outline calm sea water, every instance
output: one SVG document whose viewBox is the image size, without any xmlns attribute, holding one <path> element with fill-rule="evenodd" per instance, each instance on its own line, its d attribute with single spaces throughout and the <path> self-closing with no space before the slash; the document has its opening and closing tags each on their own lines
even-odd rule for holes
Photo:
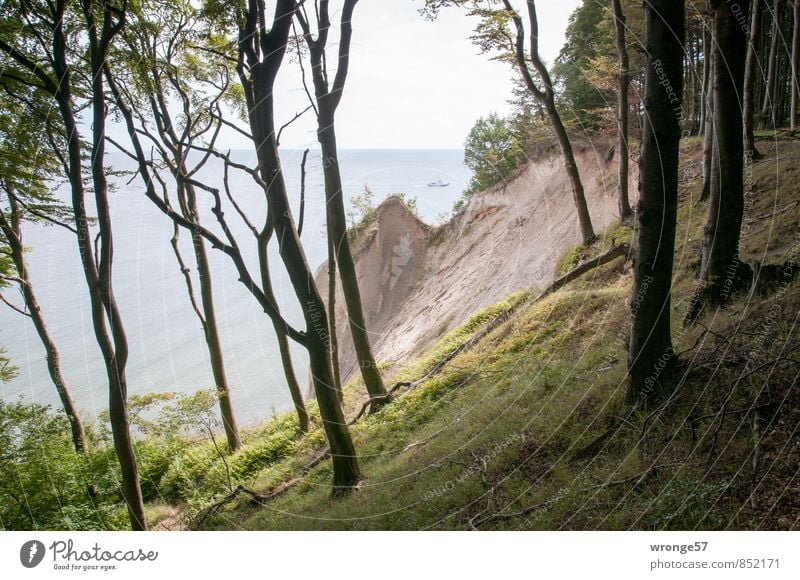
<svg viewBox="0 0 800 580">
<path fill-rule="evenodd" d="M 112 206 L 115 241 L 114 282 L 130 344 L 128 378 L 130 395 L 162 391 L 188 392 L 214 386 L 200 325 L 190 306 L 183 279 L 169 243 L 174 227 L 144 196 L 142 184 L 121 177 L 116 180 Z M 61 350 L 63 369 L 80 409 L 87 415 L 95 415 L 107 407 L 107 382 L 91 324 L 88 299 L 74 237 L 59 228 L 27 224 L 24 234 L 33 281 L 52 333 Z M 216 250 L 210 250 L 220 331 L 235 410 L 241 423 L 249 423 L 291 406 L 269 320 L 237 278 L 229 259 Z M 463 166 L 463 150 L 347 150 L 340 152 L 346 202 L 369 186 L 377 202 L 398 191 L 416 199 L 420 217 L 433 224 L 450 209 L 469 181 L 470 171 Z M 30 321 L 5 307 L 0 307 L 0 342 L 20 370 L 19 378 L 0 385 L 0 397 L 7 399 L 58 405 L 57 395 L 47 373 L 43 349 Z M 312 150 L 308 160 L 306 225 L 303 238 L 311 266 L 316 269 L 327 257 L 324 229 L 324 193 L 320 154 Z M 263 195 L 246 175 L 232 175 L 231 184 L 236 199 L 256 225 L 263 221 Z M 274 247 L 271 267 L 277 297 L 288 318 L 300 326 L 299 309 Z M 296 211 L 299 200 L 301 150 L 283 152 L 284 170 Z M 249 263 L 255 267 L 255 248 L 250 235 L 230 206 L 225 212 L 238 235 Z M 222 188 L 222 165 L 211 163 L 199 177 Z M 296 347 L 293 352 L 300 379 L 305 383 L 307 361 L 302 348 Z M 181 232 L 184 259 L 191 265 L 193 259 L 187 233 Z M 107 162 L 116 169 L 127 167 L 122 157 L 110 155 Z M 252 164 L 252 153 L 235 150 L 235 159 Z M 451 184 L 447 187 L 430 188 L 425 184 L 440 180 Z M 205 222 L 210 225 L 212 216 L 205 211 Z"/>
</svg>

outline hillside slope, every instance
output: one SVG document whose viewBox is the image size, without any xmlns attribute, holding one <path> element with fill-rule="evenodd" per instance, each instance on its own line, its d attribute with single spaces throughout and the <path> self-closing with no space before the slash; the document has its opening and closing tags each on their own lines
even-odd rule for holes
<svg viewBox="0 0 800 580">
<path fill-rule="evenodd" d="M 800 141 L 775 139 L 758 145 L 767 156 L 750 171 L 742 254 L 749 262 L 763 262 L 763 278 L 753 293 L 736 295 L 726 308 L 704 313 L 696 325 L 681 325 L 693 292 L 707 204 L 698 201 L 700 142 L 684 142 L 674 284 L 673 341 L 681 361 L 673 395 L 655 410 L 631 408 L 624 403 L 631 269 L 620 260 L 597 269 L 579 280 L 538 301 L 532 293 L 517 293 L 479 312 L 398 370 L 393 379 L 404 384 L 390 406 L 353 424 L 352 430 L 365 478 L 360 490 L 342 500 L 330 500 L 330 464 L 317 458 L 324 445 L 320 428 L 302 437 L 290 426 L 265 427 L 265 435 L 279 429 L 293 440 L 290 454 L 281 455 L 245 481 L 263 495 L 257 500 L 231 498 L 202 521 L 205 528 L 230 529 L 797 529 L 800 525 L 800 284 L 796 281 L 800 272 Z M 361 404 L 363 386 L 354 381 L 346 391 L 347 415 L 353 417 Z M 608 241 L 587 250 L 588 255 L 601 252 Z"/>
<path fill-rule="evenodd" d="M 473 197 L 465 209 L 444 225 L 437 228 L 429 227 L 418 220 L 399 198 L 391 197 L 377 208 L 375 220 L 360 237 L 354 248 L 362 299 L 372 344 L 378 361 L 402 363 L 429 347 L 437 338 L 464 323 L 469 316 L 517 291 L 544 286 L 551 281 L 558 258 L 580 241 L 575 208 L 568 179 L 560 155 L 532 162 L 509 180 Z M 616 161 L 606 162 L 607 148 L 584 147 L 576 152 L 595 231 L 602 232 L 618 220 L 616 194 Z M 337 295 L 337 328 L 340 339 L 340 360 L 343 382 L 353 378 L 357 365 L 347 322 L 343 296 L 339 284 Z M 327 267 L 323 266 L 317 274 L 318 286 L 327 294 Z M 636 174 L 631 176 L 631 191 L 636 191 Z"/>
</svg>

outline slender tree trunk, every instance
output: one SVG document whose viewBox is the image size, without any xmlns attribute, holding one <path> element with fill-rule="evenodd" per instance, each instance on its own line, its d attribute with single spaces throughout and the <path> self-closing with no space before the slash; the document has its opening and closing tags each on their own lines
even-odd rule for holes
<svg viewBox="0 0 800 580">
<path fill-rule="evenodd" d="M 336 288 L 337 290 L 336 275 L 337 270 L 335 250 L 332 238 L 328 235 L 328 309 L 329 317 L 330 353 L 334 380 L 334 384 L 338 392 L 340 403 L 344 402 L 343 386 L 341 380 L 340 366 L 339 362 L 338 335 L 336 327 Z"/>
<path fill-rule="evenodd" d="M 800 0 L 794 0 L 793 5 L 793 37 L 791 59 L 791 99 L 790 126 L 793 133 L 797 128 L 797 117 L 798 93 L 799 89 L 798 84 L 798 71 L 800 68 Z"/>
<path fill-rule="evenodd" d="M 220 411 L 229 451 L 233 453 L 241 447 L 241 441 L 233 409 L 219 334 L 213 297 L 213 286 L 207 252 L 203 238 L 198 232 L 192 232 L 192 239 L 200 284 L 200 293 L 204 317 L 203 328 L 213 374 Z M 192 212 L 197 213 L 196 201 L 194 193 L 190 192 L 188 197 Z"/>
<path fill-rule="evenodd" d="M 338 153 L 335 134 L 333 113 L 326 111 L 327 105 L 323 101 L 319 103 L 319 126 L 318 135 L 324 161 L 324 168 L 328 229 L 328 236 L 334 246 L 336 260 L 335 264 L 339 272 L 353 341 L 362 377 L 370 397 L 373 401 L 371 407 L 373 412 L 388 401 L 388 395 L 370 345 L 357 277 L 355 262 L 351 251 L 347 234 L 346 216 L 343 199 L 341 176 L 338 163 Z"/>
<path fill-rule="evenodd" d="M 321 147 L 326 198 L 327 233 L 335 254 L 335 267 L 339 272 L 354 346 L 361 374 L 372 402 L 370 410 L 375 411 L 390 400 L 375 359 L 369 340 L 357 276 L 355 263 L 349 243 L 335 130 L 335 114 L 345 86 L 349 64 L 349 51 L 352 35 L 352 16 L 357 0 L 346 0 L 342 8 L 338 57 L 338 67 L 332 87 L 328 84 L 326 45 L 330 27 L 329 0 L 321 0 L 317 16 L 319 32 L 315 41 L 312 36 L 310 25 L 302 15 L 298 17 L 310 52 L 312 77 L 314 83 L 318 125 L 317 136 Z"/>
<path fill-rule="evenodd" d="M 629 63 L 629 57 L 626 42 L 625 26 L 626 20 L 621 4 L 621 0 L 613 0 L 613 7 L 615 22 L 616 41 L 620 68 L 618 98 L 618 141 L 619 155 L 618 193 L 620 219 L 624 221 L 633 214 L 629 199 L 628 187 L 629 167 L 629 149 L 628 145 L 629 123 L 629 109 L 628 96 L 630 80 Z"/>
<path fill-rule="evenodd" d="M 309 430 L 310 421 L 300 385 L 295 372 L 288 337 L 285 329 L 278 321 L 273 319 L 273 327 L 278 344 L 284 376 L 297 414 L 300 431 L 304 433 Z M 273 289 L 269 267 L 268 244 L 272 236 L 272 227 L 268 224 L 258 241 L 259 267 L 261 275 L 262 288 L 268 300 L 277 305 Z"/>
<path fill-rule="evenodd" d="M 93 244 L 86 211 L 83 166 L 83 149 L 74 112 L 70 70 L 67 64 L 67 40 L 63 30 L 66 4 L 60 0 L 57 11 L 60 15 L 54 29 L 54 69 L 60 85 L 54 95 L 59 107 L 67 141 L 68 178 L 71 186 L 73 213 L 78 236 L 78 247 L 90 298 L 93 329 L 104 360 L 109 383 L 109 414 L 114 447 L 121 469 L 121 491 L 133 530 L 146 530 L 147 526 L 138 472 L 138 466 L 133 447 L 127 408 L 127 380 L 125 372 L 128 354 L 127 339 L 114 295 L 112 282 L 113 244 L 107 182 L 104 163 L 106 101 L 102 75 L 112 26 L 112 13 L 106 9 L 102 11 L 102 27 L 95 20 L 96 7 L 92 0 L 84 0 L 83 9 L 90 40 L 88 49 L 91 67 L 92 113 L 91 173 L 99 233 L 99 259 L 96 264 L 92 249 Z"/>
<path fill-rule="evenodd" d="M 765 0 L 753 0 L 752 15 L 745 71 L 744 90 L 744 141 L 745 155 L 751 159 L 758 159 L 762 156 L 755 146 L 754 129 L 754 111 L 756 107 L 755 94 L 755 84 L 758 77 L 758 53 L 757 48 L 760 41 L 763 10 Z"/>
<path fill-rule="evenodd" d="M 709 30 L 707 34 L 705 61 L 706 74 L 705 89 L 703 97 L 705 104 L 705 116 L 703 150 L 703 186 L 701 191 L 700 200 L 705 202 L 709 197 L 714 179 L 713 174 L 716 166 L 714 162 L 715 158 L 715 125 L 713 92 L 714 86 L 713 70 L 716 50 L 714 50 L 715 40 L 713 36 L 713 32 Z"/>
<path fill-rule="evenodd" d="M 56 389 L 63 408 L 69 422 L 73 444 L 77 453 L 82 454 L 86 452 L 87 448 L 85 431 L 72 396 L 70 387 L 64 378 L 61 367 L 59 350 L 48 329 L 40 306 L 32 285 L 25 256 L 20 224 L 17 217 L 12 217 L 9 221 L 0 212 L 0 226 L 7 241 L 18 276 L 22 281 L 21 287 L 24 303 L 45 350 L 47 366 L 50 377 Z M 9 202 L 11 206 L 12 214 L 19 214 L 13 195 L 9 195 Z"/>
<path fill-rule="evenodd" d="M 274 42 L 273 52 L 268 52 L 264 61 L 251 62 L 249 78 L 242 78 L 248 102 L 249 119 L 262 177 L 268 186 L 267 193 L 269 217 L 279 243 L 279 252 L 301 306 L 307 329 L 303 339 L 309 353 L 310 369 L 322 420 L 331 451 L 333 470 L 333 495 L 338 496 L 351 490 L 360 480 L 360 469 L 356 453 L 333 382 L 328 339 L 328 322 L 324 304 L 307 261 L 293 220 L 277 147 L 273 97 L 274 82 L 284 53 L 295 6 L 292 0 L 279 0 L 275 9 L 276 21 L 269 35 L 281 34 Z M 250 25 L 257 21 L 258 15 L 250 13 L 248 19 Z M 262 44 L 272 45 L 267 35 Z"/>
<path fill-rule="evenodd" d="M 640 197 L 637 205 L 638 247 L 635 263 L 632 299 L 632 328 L 628 355 L 629 383 L 628 402 L 638 402 L 652 400 L 662 395 L 674 361 L 670 327 L 672 279 L 677 208 L 679 147 L 681 132 L 678 110 L 682 104 L 685 8 L 683 0 L 645 0 L 646 45 L 648 49 L 645 94 L 646 113 L 640 164 Z"/>
<path fill-rule="evenodd" d="M 709 92 L 710 80 L 710 70 L 709 62 L 711 51 L 711 42 L 710 33 L 707 26 L 704 25 L 702 37 L 703 65 L 703 76 L 702 91 L 700 96 L 701 110 L 700 126 L 699 130 L 705 134 L 707 115 L 707 96 Z"/>
<path fill-rule="evenodd" d="M 744 206 L 744 146 L 741 138 L 743 120 L 741 107 L 746 55 L 746 38 L 734 15 L 722 5 L 722 0 L 718 0 L 712 4 L 714 8 L 714 33 L 717 38 L 714 71 L 714 100 L 718 154 L 716 161 L 719 165 L 718 182 L 711 189 L 709 219 L 705 229 L 701 278 L 705 284 L 704 299 L 714 305 L 724 302 L 736 287 L 745 266 L 739 260 L 739 242 Z"/>
<path fill-rule="evenodd" d="M 510 0 L 503 0 L 503 4 L 512 16 L 516 31 L 515 56 L 517 67 L 529 91 L 547 112 L 557 138 L 564 160 L 565 170 L 570 180 L 583 243 L 587 245 L 591 244 L 596 238 L 592 225 L 584 190 L 570 140 L 555 103 L 555 95 L 551 77 L 538 52 L 539 28 L 535 0 L 526 0 L 530 34 L 530 48 L 526 54 L 524 25 L 522 19 L 514 8 Z M 533 79 L 533 74 L 528 65 L 528 58 L 544 86 L 542 91 Z"/>
<path fill-rule="evenodd" d="M 783 0 L 775 0 L 772 14 L 773 18 L 767 76 L 766 87 L 761 114 L 761 126 L 765 126 L 768 119 L 771 123 L 771 129 L 776 129 L 775 120 L 776 97 L 779 69 L 778 67 L 781 48 L 780 43 L 782 36 Z"/>
</svg>

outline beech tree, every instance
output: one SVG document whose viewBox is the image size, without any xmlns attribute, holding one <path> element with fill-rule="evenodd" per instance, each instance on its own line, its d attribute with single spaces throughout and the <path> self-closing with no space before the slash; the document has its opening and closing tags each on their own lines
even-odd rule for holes
<svg viewBox="0 0 800 580">
<path fill-rule="evenodd" d="M 261 268 L 258 276 L 252 276 L 243 257 L 239 243 L 228 225 L 223 208 L 222 192 L 212 186 L 204 189 L 213 199 L 212 211 L 223 233 L 221 238 L 199 222 L 188 219 L 160 195 L 136 121 L 136 116 L 118 81 L 108 68 L 104 71 L 117 107 L 125 122 L 132 149 L 145 185 L 145 194 L 160 210 L 181 227 L 198 232 L 215 248 L 226 254 L 233 262 L 240 280 L 254 296 L 272 321 L 309 352 L 310 371 L 333 464 L 333 496 L 349 492 L 361 478 L 357 457 L 333 380 L 328 339 L 328 322 L 324 303 L 317 288 L 296 227 L 282 171 L 278 147 L 278 133 L 274 113 L 274 83 L 284 57 L 296 8 L 295 0 L 278 0 L 270 26 L 267 20 L 265 4 L 259 0 L 249 0 L 245 6 L 225 1 L 205 6 L 204 16 L 219 35 L 235 29 L 235 42 L 222 41 L 211 49 L 222 57 L 234 59 L 249 123 L 250 133 L 245 133 L 253 142 L 259 166 L 249 173 L 263 188 L 266 203 L 264 224 L 257 228 L 237 204 L 226 183 L 226 197 L 259 240 L 259 256 L 266 256 L 266 246 L 273 237 L 277 239 L 279 253 L 302 310 L 306 329 L 300 332 L 285 320 L 271 292 L 267 268 Z M 228 158 L 225 166 L 248 170 Z"/>
<path fill-rule="evenodd" d="M 752 159 L 758 159 L 762 157 L 755 145 L 754 130 L 755 110 L 756 106 L 755 97 L 756 79 L 761 77 L 759 62 L 758 47 L 761 37 L 762 17 L 765 0 L 753 0 L 752 7 L 752 17 L 750 26 L 745 69 L 743 114 L 744 118 L 744 142 L 745 154 Z"/>
<path fill-rule="evenodd" d="M 85 453 L 87 446 L 85 431 L 69 386 L 62 370 L 60 352 L 50 332 L 33 285 L 25 255 L 23 224 L 27 221 L 56 225 L 75 233 L 75 229 L 69 223 L 68 209 L 54 198 L 50 188 L 52 183 L 58 183 L 57 175 L 60 168 L 56 157 L 50 148 L 41 145 L 49 139 L 63 145 L 63 140 L 53 132 L 56 120 L 43 92 L 27 85 L 35 79 L 15 81 L 7 77 L 0 77 L 0 85 L 8 98 L 0 98 L 2 109 L 0 113 L 0 226 L 0 248 L 13 268 L 0 273 L 0 290 L 4 284 L 17 286 L 25 307 L 19 307 L 0 293 L 0 300 L 12 309 L 30 319 L 45 350 L 47 368 L 69 422 L 73 444 L 77 453 Z"/>
<path fill-rule="evenodd" d="M 723 303 L 749 274 L 749 267 L 739 259 L 739 242 L 744 209 L 744 142 L 742 138 L 744 130 L 742 109 L 747 41 L 746 33 L 735 15 L 723 0 L 714 0 L 708 4 L 712 10 L 714 43 L 713 71 L 714 119 L 714 166 L 711 177 L 709 215 L 704 234 L 701 270 L 703 285 L 701 296 L 691 315 L 695 316 L 703 301 L 715 305 Z"/>
<path fill-rule="evenodd" d="M 618 186 L 618 207 L 621 221 L 633 215 L 633 211 L 630 205 L 628 189 L 629 163 L 629 148 L 628 144 L 629 132 L 629 95 L 630 75 L 629 64 L 630 60 L 626 43 L 626 20 L 620 0 L 612 0 L 615 28 L 615 35 L 620 69 L 619 76 L 618 101 L 618 155 L 619 159 Z"/>
<path fill-rule="evenodd" d="M 539 25 L 535 0 L 525 1 L 528 28 L 527 35 L 523 18 L 514 8 L 510 0 L 483 2 L 476 0 L 426 0 L 426 13 L 433 18 L 440 8 L 447 6 L 467 6 L 470 15 L 480 17 L 480 22 L 476 28 L 473 41 L 485 52 L 499 51 L 502 59 L 512 63 L 518 70 L 529 92 L 546 112 L 555 134 L 563 157 L 565 169 L 570 181 L 583 244 L 588 245 L 596 238 L 593 228 L 580 175 L 569 136 L 555 102 L 556 94 L 551 76 L 539 53 Z"/>
<path fill-rule="evenodd" d="M 685 6 L 683 0 L 644 0 L 646 26 L 645 39 L 647 58 L 644 103 L 645 110 L 640 163 L 640 194 L 636 212 L 638 226 L 633 288 L 631 304 L 632 324 L 628 356 L 629 382 L 628 397 L 629 403 L 653 400 L 662 394 L 674 360 L 670 325 L 671 307 L 671 293 L 678 197 L 678 160 L 681 131 L 679 114 L 683 96 Z"/>
<path fill-rule="evenodd" d="M 128 343 L 121 314 L 115 296 L 113 282 L 114 241 L 109 202 L 109 184 L 104 162 L 105 157 L 106 99 L 103 73 L 112 42 L 124 28 L 127 5 L 126 1 L 82 0 L 79 4 L 61 0 L 43 2 L 20 2 L 7 5 L 0 28 L 0 50 L 9 65 L 0 69 L 0 75 L 18 81 L 31 76 L 31 86 L 46 93 L 59 113 L 60 129 L 65 148 L 54 147 L 69 183 L 72 209 L 80 258 L 90 300 L 93 329 L 105 365 L 109 389 L 109 411 L 114 447 L 121 469 L 121 490 L 133 530 L 143 530 L 147 528 L 136 457 L 134 452 L 127 409 L 127 377 Z M 93 236 L 87 209 L 87 199 L 93 198 L 97 217 L 97 236 Z M 84 142 L 79 116 L 84 111 L 91 121 L 89 138 Z M 84 47 L 82 51 L 73 50 L 77 46 Z"/>
<path fill-rule="evenodd" d="M 348 314 L 351 333 L 361 374 L 370 397 L 373 411 L 388 401 L 388 395 L 370 345 L 357 277 L 356 267 L 349 243 L 335 128 L 335 113 L 341 101 L 348 73 L 352 32 L 352 16 L 357 0 L 344 0 L 341 14 L 337 69 L 331 86 L 328 81 L 326 50 L 331 23 L 328 0 L 319 0 L 316 39 L 312 32 L 308 14 L 302 4 L 296 14 L 309 51 L 314 89 L 315 110 L 318 124 L 317 135 L 321 147 L 326 197 L 327 231 L 329 242 L 333 244 L 335 260 L 331 267 L 338 269 Z"/>
</svg>

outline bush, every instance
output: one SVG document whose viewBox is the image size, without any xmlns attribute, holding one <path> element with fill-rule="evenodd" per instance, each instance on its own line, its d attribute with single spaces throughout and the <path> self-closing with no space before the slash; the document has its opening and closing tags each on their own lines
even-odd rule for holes
<svg viewBox="0 0 800 580">
<path fill-rule="evenodd" d="M 81 456 L 74 451 L 68 421 L 63 415 L 52 412 L 49 406 L 0 402 L 0 528 L 10 530 L 37 529 L 60 530 L 116 529 L 126 527 L 126 514 L 119 497 L 119 475 L 111 453 L 104 448 Z"/>
</svg>

